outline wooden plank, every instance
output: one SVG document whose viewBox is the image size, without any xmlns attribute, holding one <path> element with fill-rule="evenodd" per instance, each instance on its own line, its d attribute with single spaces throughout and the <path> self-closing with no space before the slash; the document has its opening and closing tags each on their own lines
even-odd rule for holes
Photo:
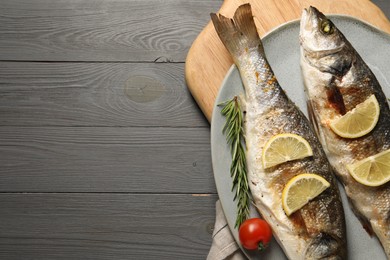
<svg viewBox="0 0 390 260">
<path fill-rule="evenodd" d="M 0 127 L 0 192 L 147 192 L 176 193 L 216 193 L 211 163 L 209 128 L 164 128 L 92 127 Z"/>
<path fill-rule="evenodd" d="M 160 194 L 152 195 L 116 194 L 0 194 L 0 258 L 9 260 L 16 259 L 158 259 L 205 259 L 211 244 L 211 234 L 214 223 L 216 195 L 194 196 L 190 194 L 186 195 L 168 195 Z"/>
<path fill-rule="evenodd" d="M 184 64 L 112 63 L 82 63 L 0 62 L 0 125 L 31 126 L 131 126 L 208 127 L 207 121 L 201 113 L 185 85 L 184 80 Z"/>
<path fill-rule="evenodd" d="M 105 0 L 72 0 L 68 1 L 36 0 L 32 1 L 18 0 L 2 0 L 0 11 L 0 60 L 88 61 L 148 61 L 171 62 L 184 62 L 188 50 L 192 42 L 208 21 L 210 12 L 218 10 L 222 2 L 214 0 L 191 1 L 183 0 L 168 0 L 164 1 L 156 0 L 145 1 L 141 0 Z"/>
</svg>

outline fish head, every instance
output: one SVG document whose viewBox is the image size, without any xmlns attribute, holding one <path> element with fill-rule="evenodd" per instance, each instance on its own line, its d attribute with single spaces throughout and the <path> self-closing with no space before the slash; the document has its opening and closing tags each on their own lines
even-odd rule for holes
<svg viewBox="0 0 390 260">
<path fill-rule="evenodd" d="M 317 51 L 329 51 L 338 49 L 344 45 L 344 40 L 337 28 L 330 19 L 329 19 L 322 13 L 316 8 L 311 6 L 307 9 L 304 9 L 302 15 L 300 25 L 300 40 L 302 45 L 306 50 L 314 52 Z"/>
<path fill-rule="evenodd" d="M 300 25 L 300 35 L 301 53 L 306 61 L 311 65 L 318 68 L 321 71 L 330 73 L 336 76 L 343 76 L 349 69 L 351 65 L 353 55 L 347 55 L 351 50 L 350 45 L 343 35 L 330 19 L 314 7 L 311 7 L 303 10 Z"/>
</svg>

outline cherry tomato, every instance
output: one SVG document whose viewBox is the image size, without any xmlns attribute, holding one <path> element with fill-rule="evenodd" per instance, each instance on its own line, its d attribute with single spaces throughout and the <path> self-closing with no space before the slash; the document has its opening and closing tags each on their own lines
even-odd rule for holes
<svg viewBox="0 0 390 260">
<path fill-rule="evenodd" d="M 247 220 L 242 223 L 239 229 L 239 239 L 243 247 L 247 249 L 252 250 L 257 249 L 261 251 L 265 249 L 268 245 L 272 237 L 272 231 L 269 225 L 265 220 L 258 218 L 252 218 Z"/>
</svg>

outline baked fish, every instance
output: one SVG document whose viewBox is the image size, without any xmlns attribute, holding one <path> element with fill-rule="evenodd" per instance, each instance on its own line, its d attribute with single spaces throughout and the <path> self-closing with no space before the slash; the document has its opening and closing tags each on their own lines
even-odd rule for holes
<svg viewBox="0 0 390 260">
<path fill-rule="evenodd" d="M 266 221 L 271 225 L 275 237 L 289 259 L 346 259 L 347 251 L 344 212 L 335 178 L 322 148 L 306 117 L 288 97 L 279 84 L 265 56 L 264 50 L 255 25 L 249 4 L 244 4 L 237 9 L 232 20 L 221 15 L 211 14 L 213 24 L 221 40 L 230 53 L 240 73 L 245 89 L 245 118 L 244 122 L 248 176 L 248 180 L 254 202 L 257 208 Z M 330 187 L 293 214 L 287 217 L 282 206 L 282 191 L 289 180 L 301 173 L 314 173 L 324 178 L 330 183 Z M 284 133 L 296 134 L 307 140 L 313 151 L 313 155 L 302 159 L 290 161 L 265 169 L 262 164 L 262 151 L 266 143 L 271 137 Z"/>
<path fill-rule="evenodd" d="M 362 184 L 353 178 L 346 166 L 384 152 L 390 148 L 390 114 L 388 102 L 377 79 L 367 65 L 345 37 L 328 18 L 314 7 L 308 9 L 303 11 L 300 26 L 301 60 L 301 68 L 305 85 L 305 89 L 310 117 L 322 145 L 332 166 L 343 184 L 353 210 L 370 234 L 375 233 L 379 239 L 389 259 L 390 259 L 390 182 L 374 187 Z M 380 112 L 378 121 L 372 131 L 358 138 L 343 138 L 331 130 L 330 123 L 333 119 L 341 117 L 372 96 L 374 95 L 379 105 Z"/>
</svg>

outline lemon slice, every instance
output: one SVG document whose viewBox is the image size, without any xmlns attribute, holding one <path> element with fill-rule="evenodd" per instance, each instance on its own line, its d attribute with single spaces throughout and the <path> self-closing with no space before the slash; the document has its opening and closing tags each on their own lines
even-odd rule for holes
<svg viewBox="0 0 390 260">
<path fill-rule="evenodd" d="M 303 158 L 309 156 L 313 155 L 312 149 L 309 144 L 305 139 L 298 135 L 289 133 L 284 133 L 276 135 L 269 139 L 267 143 L 266 143 L 262 152 L 262 158 L 263 168 L 268 168 L 285 162 Z"/>
<path fill-rule="evenodd" d="M 330 128 L 338 135 L 345 138 L 357 138 L 365 135 L 373 129 L 377 123 L 379 118 L 380 110 L 378 102 L 375 95 L 371 95 L 368 99 L 363 102 L 359 104 L 353 109 L 342 116 L 338 118 L 333 120 L 330 124 Z"/>
<path fill-rule="evenodd" d="M 311 200 L 320 194 L 326 189 L 330 186 L 330 183 L 322 177 L 316 174 L 308 173 L 303 173 L 305 174 L 300 174 L 292 178 L 286 185 L 283 190 L 282 195 L 282 205 L 285 212 L 288 217 L 293 213 L 301 208 L 305 205 Z"/>
<path fill-rule="evenodd" d="M 346 166 L 348 170 L 354 179 L 358 182 L 368 186 L 379 186 L 389 181 L 390 181 L 390 149 L 359 161 L 353 164 L 350 164 Z"/>
</svg>

